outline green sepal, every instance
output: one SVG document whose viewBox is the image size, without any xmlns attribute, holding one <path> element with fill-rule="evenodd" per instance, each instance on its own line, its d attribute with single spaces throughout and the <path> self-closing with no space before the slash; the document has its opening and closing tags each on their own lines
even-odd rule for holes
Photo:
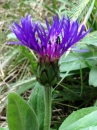
<svg viewBox="0 0 97 130">
<path fill-rule="evenodd" d="M 49 61 L 48 57 L 47 57 L 44 59 L 40 58 L 39 63 L 38 61 L 37 72 L 36 76 L 38 81 L 38 82 L 44 86 L 48 87 L 51 86 L 55 85 L 59 78 L 59 69 L 58 60 L 53 61 Z"/>
</svg>

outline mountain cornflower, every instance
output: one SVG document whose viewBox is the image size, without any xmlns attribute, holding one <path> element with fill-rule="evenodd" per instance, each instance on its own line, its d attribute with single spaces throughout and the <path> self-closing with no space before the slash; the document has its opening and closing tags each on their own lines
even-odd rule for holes
<svg viewBox="0 0 97 130">
<path fill-rule="evenodd" d="M 17 44 L 25 46 L 36 52 L 38 55 L 39 59 L 38 61 L 37 72 L 36 76 L 38 81 L 44 86 L 44 97 L 45 111 L 44 115 L 45 115 L 43 124 L 44 130 L 50 130 L 51 118 L 51 114 L 52 94 L 52 86 L 53 86 L 57 83 L 59 75 L 59 70 L 58 61 L 59 59 L 64 53 L 72 48 L 74 44 L 80 40 L 87 35 L 90 31 L 90 29 L 87 31 L 84 30 L 84 25 L 79 25 L 78 21 L 71 21 L 69 17 L 67 17 L 65 18 L 64 16 L 60 19 L 58 15 L 52 18 L 52 23 L 50 24 L 46 18 L 46 29 L 39 21 L 33 22 L 30 15 L 28 15 L 24 18 L 21 18 L 20 23 L 21 24 L 14 22 L 14 24 L 10 27 L 12 31 L 16 36 L 18 40 L 17 42 L 9 42 L 9 44 Z"/>
<path fill-rule="evenodd" d="M 38 54 L 39 58 L 37 72 L 37 78 L 41 84 L 45 85 L 46 84 L 48 85 L 46 86 L 53 85 L 54 85 L 57 80 L 58 80 L 59 70 L 58 61 L 61 56 L 67 51 L 72 48 L 72 46 L 84 37 L 90 32 L 90 28 L 88 31 L 83 30 L 85 29 L 84 25 L 80 25 L 78 22 L 78 20 L 74 21 L 71 21 L 69 17 L 64 17 L 64 16 L 60 19 L 58 15 L 52 18 L 52 23 L 50 24 L 47 19 L 45 20 L 46 24 L 46 29 L 39 21 L 33 22 L 35 21 L 32 21 L 31 15 L 27 15 L 25 18 L 21 18 L 20 23 L 21 24 L 14 22 L 14 24 L 10 27 L 12 31 L 16 36 L 19 41 L 17 42 L 9 42 L 9 44 L 17 44 L 25 46 L 33 50 Z"/>
</svg>

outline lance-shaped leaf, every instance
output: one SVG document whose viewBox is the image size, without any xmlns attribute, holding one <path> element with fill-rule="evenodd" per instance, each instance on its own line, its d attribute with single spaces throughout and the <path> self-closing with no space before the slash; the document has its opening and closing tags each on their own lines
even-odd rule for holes
<svg viewBox="0 0 97 130">
<path fill-rule="evenodd" d="M 31 109 L 31 107 L 25 102 L 27 101 L 25 101 L 17 94 L 13 92 L 9 94 L 8 99 L 7 115 L 7 119 L 9 128 L 11 130 L 39 130 L 38 125 L 38 123 L 35 112 Z"/>
<path fill-rule="evenodd" d="M 36 113 L 39 125 L 39 130 L 43 130 L 44 122 L 44 113 L 45 109 L 44 104 L 44 90 L 43 86 L 38 83 L 37 82 L 36 87 L 35 85 L 33 92 L 32 90 L 32 94 L 31 94 L 28 102 L 31 107 L 35 112 Z"/>
<path fill-rule="evenodd" d="M 97 107 L 91 107 L 87 108 L 84 108 L 80 110 L 74 112 L 68 117 L 66 119 L 62 124 L 59 129 L 60 130 L 96 130 L 97 126 Z"/>
</svg>

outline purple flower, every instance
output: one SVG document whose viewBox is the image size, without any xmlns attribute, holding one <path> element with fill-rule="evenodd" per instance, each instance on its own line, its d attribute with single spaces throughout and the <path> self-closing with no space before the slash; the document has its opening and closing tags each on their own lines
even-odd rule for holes
<svg viewBox="0 0 97 130">
<path fill-rule="evenodd" d="M 40 58 L 45 59 L 45 57 L 48 57 L 49 59 L 49 61 L 53 61 L 57 60 L 62 56 L 64 52 L 68 51 L 73 45 L 87 35 L 90 31 L 90 28 L 89 30 L 85 32 L 84 28 L 85 29 L 84 25 L 79 25 L 78 21 L 71 21 L 69 17 L 67 17 L 65 18 L 64 16 L 60 19 L 58 15 L 57 15 L 54 17 L 53 17 L 51 25 L 49 23 L 47 19 L 46 20 L 46 28 L 39 22 L 33 22 L 30 15 L 28 15 L 24 18 L 21 18 L 20 22 L 20 26 L 18 23 L 14 22 L 14 24 L 10 27 L 12 31 L 16 36 L 19 41 L 17 42 L 9 42 L 9 44 L 18 44 L 26 46 L 31 49 L 35 51 L 38 55 Z"/>
</svg>

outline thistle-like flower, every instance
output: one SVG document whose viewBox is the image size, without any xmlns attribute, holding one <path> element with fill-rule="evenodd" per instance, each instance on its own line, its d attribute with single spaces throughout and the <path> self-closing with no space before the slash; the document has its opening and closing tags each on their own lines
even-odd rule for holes
<svg viewBox="0 0 97 130">
<path fill-rule="evenodd" d="M 79 25 L 78 20 L 74 21 L 70 21 L 69 17 L 65 18 L 66 17 L 62 17 L 61 20 L 57 14 L 55 17 L 53 17 L 51 25 L 49 23 L 47 19 L 46 20 L 46 28 L 44 28 L 42 24 L 39 22 L 33 22 L 30 15 L 28 15 L 24 18 L 21 18 L 20 22 L 20 26 L 18 23 L 14 22 L 14 23 L 11 27 L 12 32 L 14 33 L 19 41 L 17 42 L 9 42 L 9 44 L 19 44 L 27 47 L 33 50 L 38 54 L 39 58 L 37 72 L 37 78 L 39 82 L 43 85 L 49 86 L 50 85 L 54 85 L 57 80 L 58 80 L 59 70 L 58 61 L 61 56 L 67 51 L 77 42 L 87 35 L 90 31 L 90 29 L 87 31 L 84 30 L 84 25 Z"/>
</svg>

